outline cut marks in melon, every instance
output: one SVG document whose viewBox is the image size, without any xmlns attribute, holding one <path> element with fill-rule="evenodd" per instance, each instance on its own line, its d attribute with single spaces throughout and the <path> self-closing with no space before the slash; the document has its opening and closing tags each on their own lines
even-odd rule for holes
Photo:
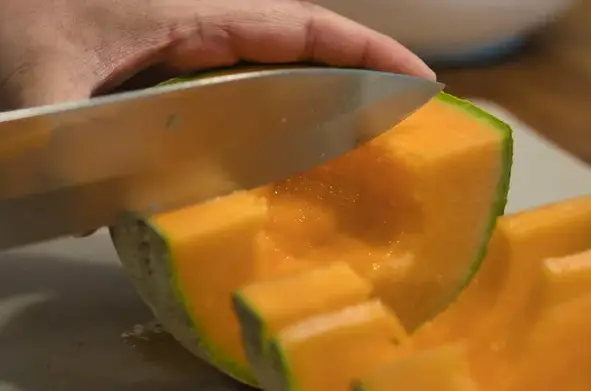
<svg viewBox="0 0 591 391">
<path fill-rule="evenodd" d="M 464 101 L 442 94 L 394 129 L 361 148 L 326 165 L 261 189 L 236 193 L 220 199 L 155 216 L 128 216 L 111 229 L 114 244 L 137 289 L 166 328 L 187 348 L 243 382 L 256 384 L 241 343 L 239 328 L 230 299 L 232 292 L 252 283 L 287 276 L 334 262 L 343 261 L 371 284 L 377 297 L 395 312 L 406 329 L 411 330 L 446 307 L 477 270 L 497 216 L 502 213 L 507 193 L 512 145 L 510 129 L 504 124 Z"/>
</svg>

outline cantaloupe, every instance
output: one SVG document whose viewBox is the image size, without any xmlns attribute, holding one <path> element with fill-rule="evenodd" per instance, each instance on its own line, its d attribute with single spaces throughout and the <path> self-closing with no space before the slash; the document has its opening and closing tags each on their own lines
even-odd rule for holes
<svg viewBox="0 0 591 391">
<path fill-rule="evenodd" d="M 114 244 L 138 291 L 167 329 L 188 349 L 237 379 L 250 384 L 257 384 L 247 360 L 231 301 L 232 292 L 251 284 L 289 276 L 335 262 L 344 262 L 372 286 L 372 294 L 394 312 L 409 332 L 445 308 L 477 271 L 497 216 L 502 214 L 507 194 L 512 154 L 512 139 L 509 127 L 466 102 L 445 94 L 441 94 L 391 131 L 355 151 L 306 173 L 255 190 L 240 192 L 205 203 L 154 216 L 127 215 L 111 231 Z M 299 291 L 303 299 L 325 296 L 336 279 L 322 288 Z M 279 295 L 273 298 L 289 308 L 292 297 Z"/>
</svg>

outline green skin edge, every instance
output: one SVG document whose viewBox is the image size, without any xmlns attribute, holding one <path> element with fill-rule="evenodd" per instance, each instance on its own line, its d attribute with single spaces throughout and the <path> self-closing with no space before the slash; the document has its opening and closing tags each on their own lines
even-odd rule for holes
<svg viewBox="0 0 591 391">
<path fill-rule="evenodd" d="M 462 282 L 456 291 L 451 292 L 450 296 L 443 298 L 442 306 L 439 311 L 431 316 L 432 318 L 453 302 L 462 291 L 469 284 L 480 268 L 488 250 L 489 241 L 497 222 L 497 219 L 504 214 L 508 196 L 511 176 L 511 171 L 513 160 L 513 146 L 514 142 L 512 129 L 509 125 L 471 103 L 470 101 L 461 99 L 441 91 L 436 98 L 445 103 L 450 104 L 468 113 L 473 117 L 488 123 L 490 127 L 498 131 L 502 135 L 501 143 L 502 147 L 501 152 L 501 163 L 499 180 L 497 184 L 496 198 L 492 204 L 489 221 L 483 233 L 483 242 L 475 259 L 474 262 L 467 272 Z"/>
<path fill-rule="evenodd" d="M 490 221 L 483 235 L 483 241 L 487 242 L 495 226 L 497 217 L 504 213 L 507 198 L 512 160 L 512 132 L 510 127 L 503 122 L 468 102 L 442 92 L 435 97 L 443 102 L 451 104 L 464 110 L 473 116 L 487 122 L 502 134 L 503 148 L 501 153 L 503 162 L 497 190 L 497 197 L 492 207 Z M 184 307 L 191 320 L 194 333 L 199 336 L 209 362 L 220 370 L 239 381 L 252 386 L 257 387 L 259 383 L 253 374 L 251 369 L 236 363 L 234 359 L 215 347 L 215 343 L 209 340 L 199 327 L 198 322 L 189 310 L 188 301 L 181 289 L 176 269 L 171 264 L 171 278 L 170 283 L 180 304 Z M 462 283 L 456 291 L 452 293 L 452 297 L 444 298 L 445 305 L 449 304 L 469 282 L 478 270 L 486 253 L 487 245 L 483 244 L 476 259 L 468 271 Z M 253 324 L 246 325 L 241 323 L 241 328 L 245 326 L 258 328 L 259 339 L 263 344 L 262 349 L 267 350 L 264 346 L 268 335 L 262 319 L 255 317 Z M 286 362 L 280 346 L 273 342 L 269 342 L 269 353 L 275 357 L 273 367 L 277 368 L 276 364 L 280 362 Z M 234 294 L 233 299 L 235 309 L 240 306 L 244 311 L 237 309 L 243 316 L 246 312 L 255 315 L 253 311 L 249 310 L 247 303 L 241 300 L 238 294 Z M 156 225 L 151 223 L 149 219 L 143 219 L 163 240 L 170 252 L 169 242 Z M 160 85 L 171 84 L 195 79 L 195 75 L 170 80 Z M 288 374 L 283 373 L 283 377 L 292 377 Z M 287 384 L 294 384 L 291 378 Z"/>
<path fill-rule="evenodd" d="M 215 347 L 215 343 L 207 338 L 205 333 L 201 329 L 198 322 L 190 310 L 187 299 L 184 294 L 181 288 L 177 270 L 170 264 L 170 285 L 176 297 L 179 304 L 181 304 L 191 321 L 193 333 L 199 337 L 201 347 L 204 355 L 209 363 L 219 370 L 238 381 L 253 387 L 258 387 L 258 383 L 248 367 L 237 364 L 234 359 L 228 357 L 220 350 Z M 135 219 L 141 220 L 153 230 L 161 239 L 165 245 L 167 253 L 171 253 L 169 242 L 166 234 L 146 216 L 132 212 L 127 213 Z"/>
<path fill-rule="evenodd" d="M 244 348 L 252 368 L 259 380 L 259 384 L 266 390 L 281 391 L 302 391 L 289 369 L 289 361 L 279 342 L 270 335 L 264 320 L 243 294 L 238 290 L 233 293 L 232 300 L 235 312 L 240 323 Z M 442 300 L 442 305 L 438 313 L 444 309 L 450 304 L 472 279 L 480 267 L 486 253 L 489 239 L 496 224 L 497 218 L 503 214 L 505 209 L 509 187 L 513 147 L 512 130 L 508 125 L 491 115 L 473 105 L 468 101 L 459 99 L 446 93 L 441 93 L 436 97 L 441 101 L 455 106 L 469 113 L 474 117 L 487 122 L 502 135 L 501 170 L 497 187 L 497 196 L 491 208 L 489 222 L 483 233 L 483 243 L 477 255 L 458 288 Z M 362 383 L 354 382 L 351 386 L 351 391 L 367 391 Z"/>
</svg>

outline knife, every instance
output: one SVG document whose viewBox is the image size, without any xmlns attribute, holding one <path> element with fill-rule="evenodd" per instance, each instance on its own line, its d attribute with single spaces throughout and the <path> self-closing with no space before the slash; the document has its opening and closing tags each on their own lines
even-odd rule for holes
<svg viewBox="0 0 591 391">
<path fill-rule="evenodd" d="M 73 102 L 0 113 L 0 245 L 2 249 L 84 232 L 115 223 L 124 211 L 156 213 L 225 195 L 237 190 L 255 188 L 309 169 L 341 155 L 388 130 L 426 103 L 443 88 L 442 84 L 419 78 L 369 70 L 320 67 L 283 66 L 271 68 L 263 67 L 219 73 L 200 79 Z"/>
</svg>

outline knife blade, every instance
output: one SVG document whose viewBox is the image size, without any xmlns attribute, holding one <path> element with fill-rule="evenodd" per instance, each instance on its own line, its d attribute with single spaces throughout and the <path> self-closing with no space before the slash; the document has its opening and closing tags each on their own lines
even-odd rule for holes
<svg viewBox="0 0 591 391">
<path fill-rule="evenodd" d="M 346 153 L 391 128 L 427 102 L 443 88 L 443 84 L 409 76 L 357 69 L 288 66 L 226 73 L 186 82 L 95 98 L 89 100 L 0 113 L 0 248 L 7 248 L 83 232 L 115 223 L 122 212 L 157 213 L 189 204 L 201 202 L 239 190 L 255 188 L 306 170 Z"/>
</svg>

